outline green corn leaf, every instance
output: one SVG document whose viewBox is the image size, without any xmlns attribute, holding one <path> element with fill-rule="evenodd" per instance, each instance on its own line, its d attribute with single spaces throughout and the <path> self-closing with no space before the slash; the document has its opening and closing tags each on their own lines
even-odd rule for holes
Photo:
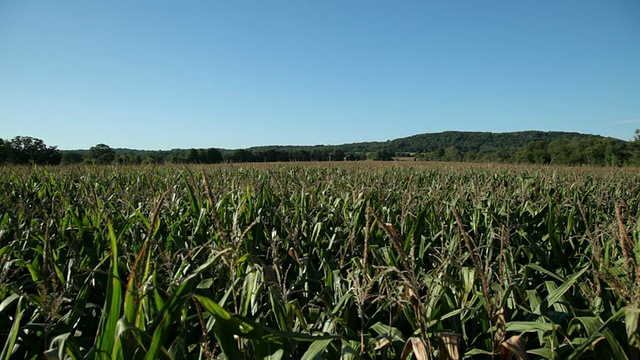
<svg viewBox="0 0 640 360">
<path fill-rule="evenodd" d="M 22 318 L 23 313 L 22 306 L 22 301 L 23 297 L 20 297 L 17 306 L 14 318 L 1 354 L 0 353 L 0 358 L 4 360 L 9 360 L 14 350 L 14 347 L 20 331 L 20 322 Z"/>
<path fill-rule="evenodd" d="M 629 306 L 625 307 L 625 324 L 629 345 L 634 347 L 640 350 L 640 326 L 639 321 L 640 313 L 640 309 Z"/>
<path fill-rule="evenodd" d="M 527 350 L 526 353 L 529 354 L 535 355 L 545 359 L 553 359 L 557 358 L 557 356 L 553 351 L 552 349 L 548 348 L 539 348 L 535 349 Z"/>
<path fill-rule="evenodd" d="M 0 313 L 1 313 L 9 306 L 14 302 L 17 300 L 20 300 L 21 296 L 15 293 L 12 293 L 0 303 Z"/>
<path fill-rule="evenodd" d="M 602 326 L 602 322 L 599 318 L 595 317 L 576 317 L 571 319 L 568 327 L 567 334 L 571 335 L 577 331 L 580 327 L 586 331 L 584 335 L 589 336 L 597 331 Z"/>
<path fill-rule="evenodd" d="M 172 296 L 165 302 L 163 307 L 156 316 L 153 322 L 155 326 L 153 330 L 152 342 L 145 359 L 151 360 L 156 358 L 159 354 L 167 352 L 163 345 L 164 341 L 168 334 L 168 329 L 171 324 L 173 318 L 179 314 L 180 309 L 184 302 L 190 300 L 189 293 L 194 286 L 194 282 L 197 276 L 212 265 L 224 254 L 229 250 L 223 250 L 210 257 L 207 261 L 200 266 L 184 279 Z"/>
<path fill-rule="evenodd" d="M 213 329 L 214 335 L 220 346 L 224 355 L 229 359 L 243 359 L 242 354 L 234 337 L 234 333 L 230 331 L 220 322 L 216 322 Z"/>
<path fill-rule="evenodd" d="M 127 321 L 123 317 L 118 322 L 116 333 L 116 344 L 112 353 L 112 358 L 134 359 L 133 355 L 136 353 L 140 354 L 144 354 L 148 353 L 153 339 L 145 332 Z M 170 359 L 171 357 L 169 353 L 161 350 L 157 356 L 161 359 Z M 129 347 L 124 349 L 122 346 L 125 342 Z"/>
<path fill-rule="evenodd" d="M 377 334 L 385 336 L 391 336 L 391 341 L 399 341 L 403 343 L 407 340 L 406 339 L 400 330 L 394 327 L 391 327 L 380 322 L 377 322 L 369 328 L 377 333 Z"/>
<path fill-rule="evenodd" d="M 218 319 L 223 321 L 227 321 L 232 319 L 232 315 L 214 301 L 206 297 L 199 295 L 194 294 L 193 297 L 197 299 L 203 307 Z"/>
<path fill-rule="evenodd" d="M 541 314 L 542 309 L 545 309 L 559 301 L 564 295 L 575 283 L 588 269 L 588 267 L 586 267 L 574 274 L 561 285 L 554 290 L 550 292 L 540 305 L 535 308 L 534 313 L 536 314 Z"/>
<path fill-rule="evenodd" d="M 291 330 L 290 321 L 289 321 L 286 313 L 285 308 L 275 287 L 269 287 L 268 290 L 269 301 L 271 306 L 271 310 L 274 314 L 276 318 L 279 329 L 286 332 Z"/>
<path fill-rule="evenodd" d="M 539 272 L 543 274 L 547 275 L 559 281 L 563 281 L 562 277 L 536 264 L 526 264 L 525 267 Z"/>
<path fill-rule="evenodd" d="M 216 318 L 217 322 L 221 324 L 227 333 L 245 338 L 257 340 L 261 339 L 266 340 L 284 339 L 296 341 L 312 342 L 319 340 L 333 340 L 338 338 L 337 336 L 327 335 L 314 335 L 292 332 L 285 332 L 270 328 L 255 322 L 239 315 L 232 315 L 211 299 L 197 294 L 191 295 L 208 311 Z"/>
<path fill-rule="evenodd" d="M 79 347 L 75 342 L 70 332 L 56 336 L 51 342 L 50 349 L 51 354 L 55 353 L 58 359 L 69 359 L 76 360 L 84 359 Z"/>
<path fill-rule="evenodd" d="M 301 360 L 322 360 L 324 356 L 322 356 L 326 349 L 335 339 L 324 339 L 322 340 L 317 340 L 311 343 L 311 344 L 307 350 L 302 356 Z"/>
<path fill-rule="evenodd" d="M 107 288 L 107 296 L 103 309 L 109 309 L 102 314 L 101 323 L 101 327 L 102 331 L 98 334 L 97 345 L 99 356 L 104 359 L 108 359 L 109 354 L 111 354 L 114 347 L 117 324 L 119 319 L 122 306 L 122 292 L 118 269 L 118 260 L 117 239 L 111 222 L 108 222 L 108 228 L 111 251 L 111 270 Z"/>
<path fill-rule="evenodd" d="M 340 359 L 343 360 L 358 359 L 362 359 L 362 358 L 356 349 L 359 349 L 360 344 L 356 341 L 348 341 L 343 339 L 342 342 L 341 354 Z"/>
<path fill-rule="evenodd" d="M 256 293 L 260 291 L 262 287 L 261 282 L 262 278 L 256 269 L 250 269 L 246 275 L 245 275 L 242 294 L 242 301 L 240 311 L 241 315 L 248 315 L 254 302 L 256 298 Z"/>
<path fill-rule="evenodd" d="M 553 331 L 556 326 L 550 323 L 534 321 L 515 321 L 511 322 L 507 322 L 505 328 L 506 331 L 510 331 L 522 333 L 529 332 L 534 332 L 543 331 L 541 332 Z"/>
<path fill-rule="evenodd" d="M 621 360 L 629 360 L 625 353 L 622 347 L 611 331 L 611 330 L 607 328 L 602 331 L 602 333 L 606 339 L 607 343 L 609 347 L 610 353 L 612 355 L 612 359 Z"/>
<path fill-rule="evenodd" d="M 624 309 L 621 309 L 612 316 L 594 332 L 590 335 L 587 339 L 581 340 L 581 344 L 572 351 L 567 358 L 570 359 L 578 359 L 584 355 L 587 351 L 597 343 L 603 339 L 607 338 L 607 334 L 608 335 L 611 335 L 611 331 L 607 328 L 611 325 L 615 324 L 624 314 Z M 616 341 L 613 347 L 620 344 Z M 609 332 L 605 335 L 605 331 Z"/>
<path fill-rule="evenodd" d="M 489 351 L 482 349 L 474 348 L 465 352 L 463 358 L 465 359 L 472 358 L 479 355 L 491 356 L 495 355 L 490 351 Z"/>
<path fill-rule="evenodd" d="M 200 212 L 200 207 L 195 196 L 191 185 L 187 178 L 185 177 L 183 181 L 189 199 L 189 204 L 191 208 L 192 214 L 199 214 Z"/>
<path fill-rule="evenodd" d="M 278 349 L 273 353 L 267 356 L 263 357 L 263 360 L 280 360 L 284 357 L 285 353 L 283 349 Z"/>
</svg>

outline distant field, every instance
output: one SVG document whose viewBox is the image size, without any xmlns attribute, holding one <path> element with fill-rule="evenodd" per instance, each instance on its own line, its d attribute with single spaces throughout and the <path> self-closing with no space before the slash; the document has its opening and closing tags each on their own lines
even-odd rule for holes
<svg viewBox="0 0 640 360">
<path fill-rule="evenodd" d="M 180 359 L 220 358 L 241 359 L 362 359 L 491 358 L 500 354 L 522 358 L 637 359 L 640 346 L 640 175 L 636 169 L 398 162 L 243 164 L 200 166 L 0 167 L 0 333 L 1 359 L 67 358 Z"/>
</svg>

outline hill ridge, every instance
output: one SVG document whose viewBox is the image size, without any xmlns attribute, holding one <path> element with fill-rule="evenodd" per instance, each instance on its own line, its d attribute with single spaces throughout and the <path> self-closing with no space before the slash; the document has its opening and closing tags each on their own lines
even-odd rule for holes
<svg viewBox="0 0 640 360">
<path fill-rule="evenodd" d="M 386 150 L 393 152 L 411 152 L 416 153 L 433 151 L 439 148 L 457 147 L 461 150 L 479 149 L 478 141 L 491 148 L 504 148 L 504 141 L 511 137 L 511 141 L 507 142 L 509 148 L 517 148 L 525 146 L 534 141 L 551 141 L 559 139 L 588 139 L 595 140 L 608 138 L 601 135 L 587 134 L 575 132 L 528 130 L 524 131 L 503 132 L 462 131 L 449 130 L 435 133 L 423 133 L 382 141 L 372 141 L 348 143 L 329 145 L 322 144 L 314 145 L 273 145 L 253 146 L 245 149 L 250 151 L 320 149 L 330 149 L 341 148 L 347 152 L 364 152 Z M 497 142 L 500 146 L 491 146 L 489 142 Z M 465 146 L 458 146 L 462 141 L 466 141 Z M 227 149 L 219 149 L 223 151 L 233 151 L 238 149 L 231 150 Z M 612 138 L 617 141 L 626 142 L 623 140 Z M 425 145 L 425 140 L 431 143 Z M 470 147 L 469 142 L 475 143 Z"/>
</svg>

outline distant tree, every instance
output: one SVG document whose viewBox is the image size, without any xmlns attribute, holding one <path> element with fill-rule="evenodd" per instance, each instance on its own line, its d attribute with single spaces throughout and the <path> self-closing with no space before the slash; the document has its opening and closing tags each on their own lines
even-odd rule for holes
<svg viewBox="0 0 640 360">
<path fill-rule="evenodd" d="M 356 161 L 357 159 L 357 158 L 356 154 L 352 153 L 348 153 L 348 155 L 347 153 L 344 159 L 347 161 Z"/>
<path fill-rule="evenodd" d="M 478 161 L 479 157 L 478 151 L 474 150 L 468 150 L 466 151 L 461 151 L 462 160 L 466 162 L 474 162 Z"/>
<path fill-rule="evenodd" d="M 462 161 L 463 159 L 463 154 L 461 150 L 455 147 L 451 146 L 444 149 L 444 153 L 442 159 L 444 161 L 454 162 L 455 161 Z"/>
<path fill-rule="evenodd" d="M 223 161 L 223 159 L 222 155 L 218 149 L 212 148 L 211 148 L 204 150 L 203 156 L 201 156 L 202 160 L 203 163 L 210 164 L 219 163 Z"/>
<path fill-rule="evenodd" d="M 142 160 L 142 158 L 140 155 L 133 152 L 130 152 L 126 153 L 128 164 L 140 164 Z"/>
<path fill-rule="evenodd" d="M 330 153 L 325 149 L 313 149 L 310 153 L 310 160 L 313 161 L 325 161 L 329 160 Z"/>
<path fill-rule="evenodd" d="M 606 165 L 605 161 L 606 143 L 602 140 L 591 141 L 585 140 L 577 140 L 569 143 L 573 145 L 574 150 L 573 155 L 569 164 L 572 165 L 586 164 L 593 165 L 602 166 Z"/>
<path fill-rule="evenodd" d="M 199 163 L 200 161 L 200 157 L 198 151 L 195 149 L 192 148 L 188 150 L 186 154 L 185 161 L 187 163 Z"/>
<path fill-rule="evenodd" d="M 268 149 L 270 150 L 260 152 L 258 156 L 258 153 L 257 156 L 259 159 L 259 161 L 268 162 L 277 162 L 279 157 L 279 155 L 277 151 L 273 149 Z"/>
<path fill-rule="evenodd" d="M 8 163 L 9 159 L 9 155 L 11 148 L 10 149 L 10 144 L 9 142 L 5 142 L 4 140 L 0 138 L 0 164 Z"/>
<path fill-rule="evenodd" d="M 136 154 L 133 152 L 125 152 L 127 153 L 122 153 L 117 155 L 115 159 L 116 163 L 123 165 L 132 164 L 136 164 Z"/>
<path fill-rule="evenodd" d="M 367 154 L 363 152 L 358 152 L 354 154 L 353 155 L 355 159 L 353 160 L 359 161 L 363 161 L 367 160 Z"/>
<path fill-rule="evenodd" d="M 440 147 L 433 151 L 432 154 L 433 158 L 430 160 L 442 160 L 445 154 L 445 149 Z"/>
<path fill-rule="evenodd" d="M 48 147 L 41 139 L 25 136 L 15 136 L 10 143 L 9 161 L 16 164 L 51 164 L 55 165 L 60 164 L 61 156 L 56 147 Z"/>
<path fill-rule="evenodd" d="M 84 161 L 84 157 L 81 153 L 75 152 L 64 152 L 61 157 L 61 164 L 65 165 L 81 163 Z"/>
<path fill-rule="evenodd" d="M 89 149 L 89 158 L 93 163 L 98 164 L 108 164 L 114 161 L 115 157 L 115 152 L 112 148 L 105 144 L 98 144 Z"/>
<path fill-rule="evenodd" d="M 548 151 L 548 143 L 545 141 L 533 141 L 526 146 L 517 151 L 516 157 L 516 161 L 523 163 L 550 164 L 551 160 L 551 157 Z"/>
<path fill-rule="evenodd" d="M 345 152 L 341 149 L 339 148 L 335 148 L 330 154 L 330 160 L 335 161 L 344 161 L 346 156 Z"/>
<path fill-rule="evenodd" d="M 293 160 L 298 161 L 310 161 L 311 153 L 307 150 L 301 149 L 303 150 L 296 150 L 291 153 L 291 156 Z"/>
<path fill-rule="evenodd" d="M 254 155 L 252 151 L 244 149 L 238 149 L 231 153 L 230 154 L 228 160 L 232 162 L 238 163 L 245 162 L 250 162 L 254 161 Z"/>
<path fill-rule="evenodd" d="M 631 154 L 629 153 L 627 148 L 624 143 L 612 138 L 608 138 L 604 140 L 605 144 L 605 164 L 609 166 L 621 166 L 627 162 Z"/>
<path fill-rule="evenodd" d="M 384 149 L 383 150 L 379 150 L 371 153 L 369 153 L 369 159 L 379 161 L 388 161 L 393 160 L 393 155 L 394 155 L 391 151 Z"/>
<path fill-rule="evenodd" d="M 577 154 L 575 154 L 577 147 L 573 143 L 566 140 L 554 140 L 548 144 L 547 152 L 550 158 L 550 163 L 554 164 L 558 164 L 573 165 Z M 533 156 L 527 153 L 527 162 L 534 162 Z"/>
<path fill-rule="evenodd" d="M 400 152 L 396 152 L 395 156 L 398 158 L 401 157 L 405 158 L 408 157 L 413 157 L 413 153 L 402 151 L 398 151 Z"/>
<path fill-rule="evenodd" d="M 629 147 L 628 153 L 629 151 L 629 160 L 630 164 L 638 166 L 639 164 L 640 166 L 640 129 L 636 129 L 634 134 L 634 138 L 629 144 L 628 149 Z"/>
<path fill-rule="evenodd" d="M 178 155 L 178 154 L 175 149 L 169 152 L 166 157 L 167 162 L 174 164 L 179 163 L 180 161 Z"/>
<path fill-rule="evenodd" d="M 164 157 L 161 153 L 157 152 L 148 152 L 141 156 L 140 163 L 145 164 L 160 164 L 164 163 Z"/>
</svg>

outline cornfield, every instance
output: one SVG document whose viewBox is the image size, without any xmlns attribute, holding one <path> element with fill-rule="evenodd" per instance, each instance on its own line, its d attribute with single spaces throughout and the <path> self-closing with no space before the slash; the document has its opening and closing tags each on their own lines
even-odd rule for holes
<svg viewBox="0 0 640 360">
<path fill-rule="evenodd" d="M 461 359 L 465 358 L 530 359 L 638 359 L 640 348 L 640 177 L 636 169 L 578 168 L 487 165 L 328 163 L 322 164 L 225 165 L 178 167 L 5 167 L 0 169 L 0 359 L 373 359 Z"/>
</svg>

